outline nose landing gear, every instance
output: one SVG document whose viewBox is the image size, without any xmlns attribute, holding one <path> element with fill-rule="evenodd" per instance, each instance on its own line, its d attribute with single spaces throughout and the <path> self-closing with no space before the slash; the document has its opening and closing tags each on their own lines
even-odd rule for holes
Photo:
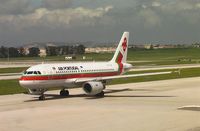
<svg viewBox="0 0 200 131">
<path fill-rule="evenodd" d="M 48 90 L 46 89 L 40 89 L 41 95 L 39 96 L 39 100 L 45 100 L 45 97 L 44 92 Z"/>
</svg>

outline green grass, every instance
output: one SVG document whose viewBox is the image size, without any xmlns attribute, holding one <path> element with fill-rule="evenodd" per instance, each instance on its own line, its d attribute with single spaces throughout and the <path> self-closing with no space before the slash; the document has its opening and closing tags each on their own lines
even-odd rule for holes
<svg viewBox="0 0 200 131">
<path fill-rule="evenodd" d="M 134 49 L 129 49 L 128 54 L 128 61 L 149 61 L 147 62 L 134 62 L 131 64 L 136 65 L 163 65 L 182 64 L 188 64 L 199 63 L 200 59 L 200 48 L 177 48 L 173 49 L 160 49 L 150 50 L 142 49 L 138 50 Z M 108 53 L 100 54 L 93 53 L 89 54 L 85 54 L 86 57 L 92 59 L 92 60 L 103 61 L 107 61 L 111 59 L 113 55 L 112 53 Z"/>
<path fill-rule="evenodd" d="M 128 61 L 153 61 L 151 64 L 155 62 L 159 63 L 157 64 L 162 64 L 163 62 L 167 62 L 167 64 L 179 63 L 181 64 L 188 63 L 192 63 L 200 61 L 200 48 L 175 48 L 171 49 L 156 49 L 152 50 L 142 49 L 129 49 L 128 52 Z M 84 54 L 88 60 L 93 60 L 102 61 L 111 60 L 112 56 L 113 58 L 113 53 L 105 53 L 101 54 L 95 53 L 91 53 L 87 54 Z M 80 60 L 82 59 L 82 55 L 78 55 L 77 57 L 79 61 Z M 178 61 L 179 60 L 181 61 Z"/>
<path fill-rule="evenodd" d="M 187 69 L 182 69 L 180 75 L 176 72 L 174 72 L 170 74 L 157 75 L 151 76 L 147 76 L 135 77 L 124 79 L 116 79 L 112 80 L 109 84 L 117 84 L 132 83 L 139 82 L 152 81 L 161 80 L 172 79 L 183 78 L 192 77 L 196 77 L 200 76 L 200 68 L 189 68 Z M 19 86 L 18 80 L 0 80 L 0 95 L 14 94 L 19 93 L 28 92 L 23 88 Z M 161 70 L 143 71 L 133 71 L 126 74 L 134 74 L 145 73 L 167 71 L 178 71 L 175 69 L 171 70 L 165 69 L 166 70 Z"/>
<path fill-rule="evenodd" d="M 167 61 L 169 60 L 166 60 L 162 61 L 158 61 L 144 62 L 131 62 L 129 63 L 135 66 L 145 66 L 143 65 L 148 66 L 163 65 L 171 65 L 186 64 L 199 64 L 199 61 L 195 60 L 191 61 L 183 61 L 171 60 Z"/>
<path fill-rule="evenodd" d="M 147 50 L 138 50 L 130 49 L 128 53 L 128 60 L 131 61 L 145 61 L 147 62 L 143 62 L 135 63 L 137 62 L 132 62 L 133 65 L 166 65 L 183 64 L 190 64 L 199 63 L 200 59 L 200 49 L 198 48 L 178 48 L 174 49 L 165 49 Z"/>
<path fill-rule="evenodd" d="M 147 62 L 133 62 L 133 65 L 165 65 L 182 64 L 186 64 L 199 63 L 200 61 L 200 48 L 175 48 L 173 49 L 156 49 L 152 50 L 142 49 L 129 49 L 128 54 L 128 61 L 149 61 Z M 99 61 L 107 61 L 111 59 L 113 55 L 113 53 L 88 53 L 87 54 L 79 55 L 76 56 L 77 59 L 74 61 L 94 61 L 92 60 Z M 25 60 L 34 61 L 64 61 L 65 56 L 47 56 L 46 58 L 34 57 L 26 57 L 10 58 L 10 61 L 27 61 Z M 7 58 L 0 58 L 0 61 L 5 62 L 3 61 L 7 61 Z M 86 56 L 86 60 L 81 59 L 83 58 L 81 57 Z"/>
<path fill-rule="evenodd" d="M 138 71 L 137 73 L 135 72 L 129 72 L 128 74 L 146 73 L 154 72 L 171 71 L 173 72 L 170 74 L 155 75 L 149 76 L 145 76 L 135 77 L 124 79 L 117 79 L 111 80 L 113 81 L 109 84 L 115 84 L 132 83 L 138 82 L 153 81 L 160 80 L 175 79 L 182 78 L 195 77 L 199 77 L 200 75 L 200 68 L 188 68 L 186 69 L 182 69 L 180 70 L 180 74 L 174 71 L 179 71 L 176 69 L 170 70 L 170 69 L 165 70 L 161 70 L 145 71 Z"/>
<path fill-rule="evenodd" d="M 20 86 L 18 80 L 1 80 L 0 83 L 0 95 L 15 94 L 19 93 L 23 93 L 27 91 L 23 88 L 21 87 Z"/>
<path fill-rule="evenodd" d="M 172 71 L 172 72 L 176 71 L 177 73 L 178 69 L 160 69 L 158 70 L 151 70 L 137 71 L 130 71 L 125 73 L 125 75 L 134 74 L 148 73 L 162 72 L 167 72 Z M 190 69 L 192 69 L 191 67 Z M 200 68 L 199 69 L 200 71 Z"/>
<path fill-rule="evenodd" d="M 105 53 L 103 54 L 99 53 L 101 54 L 95 53 L 91 53 L 87 54 L 88 53 L 81 55 L 76 55 L 76 59 L 72 61 L 83 61 L 83 56 L 86 56 L 86 62 L 87 60 L 90 61 L 96 60 L 98 61 L 107 60 L 111 59 L 111 58 L 113 55 L 113 53 Z M 26 60 L 31 61 L 65 61 L 65 56 L 48 56 L 44 58 L 42 57 L 21 57 L 11 58 L 8 60 L 12 62 L 17 61 L 28 61 Z M 7 58 L 0 58 L 0 63 L 1 61 L 4 62 L 8 62 Z"/>
<path fill-rule="evenodd" d="M 19 73 L 27 69 L 27 67 L 18 67 L 14 68 L 1 68 L 0 70 L 0 74 L 3 73 Z"/>
<path fill-rule="evenodd" d="M 139 50 L 129 49 L 128 56 L 128 60 L 176 60 L 181 58 L 192 59 L 200 59 L 200 48 L 176 48 L 172 49 L 162 49 L 146 50 Z"/>
</svg>

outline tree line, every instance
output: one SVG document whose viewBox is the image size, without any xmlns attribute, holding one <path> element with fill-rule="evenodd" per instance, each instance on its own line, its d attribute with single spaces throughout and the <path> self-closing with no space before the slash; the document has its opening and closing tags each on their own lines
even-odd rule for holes
<svg viewBox="0 0 200 131">
<path fill-rule="evenodd" d="M 59 47 L 51 46 L 47 46 L 46 49 L 47 56 L 55 56 L 62 55 L 77 54 L 84 54 L 85 52 L 85 46 L 83 45 L 78 45 L 74 46 L 57 46 Z"/>
<path fill-rule="evenodd" d="M 78 54 L 84 54 L 85 52 L 85 46 L 83 45 L 78 45 L 74 46 L 47 46 L 44 48 L 33 47 L 27 48 L 29 49 L 22 47 L 17 48 L 15 47 L 9 47 L 1 46 L 0 49 L 0 58 L 15 57 L 26 57 L 24 56 L 31 57 L 38 57 L 40 55 L 41 49 L 44 50 L 45 50 L 47 56 L 57 56 L 61 55 Z"/>
</svg>

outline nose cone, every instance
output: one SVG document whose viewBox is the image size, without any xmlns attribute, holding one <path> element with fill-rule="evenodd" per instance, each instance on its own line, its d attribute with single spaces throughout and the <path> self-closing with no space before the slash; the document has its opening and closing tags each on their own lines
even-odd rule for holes
<svg viewBox="0 0 200 131">
<path fill-rule="evenodd" d="M 20 86 L 26 88 L 27 88 L 27 82 L 23 80 L 20 79 L 19 82 Z"/>
<path fill-rule="evenodd" d="M 20 86 L 24 87 L 25 88 L 32 88 L 34 85 L 33 81 L 29 81 L 25 80 L 23 76 L 22 76 L 19 81 Z"/>
</svg>

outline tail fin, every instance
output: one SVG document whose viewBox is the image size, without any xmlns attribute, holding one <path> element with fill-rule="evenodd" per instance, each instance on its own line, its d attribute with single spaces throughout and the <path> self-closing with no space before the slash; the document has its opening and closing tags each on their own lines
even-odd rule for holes
<svg viewBox="0 0 200 131">
<path fill-rule="evenodd" d="M 114 55 L 111 61 L 111 62 L 115 62 L 119 64 L 122 63 L 126 63 L 127 58 L 128 46 L 129 36 L 129 32 L 124 32 L 118 46 Z"/>
</svg>

